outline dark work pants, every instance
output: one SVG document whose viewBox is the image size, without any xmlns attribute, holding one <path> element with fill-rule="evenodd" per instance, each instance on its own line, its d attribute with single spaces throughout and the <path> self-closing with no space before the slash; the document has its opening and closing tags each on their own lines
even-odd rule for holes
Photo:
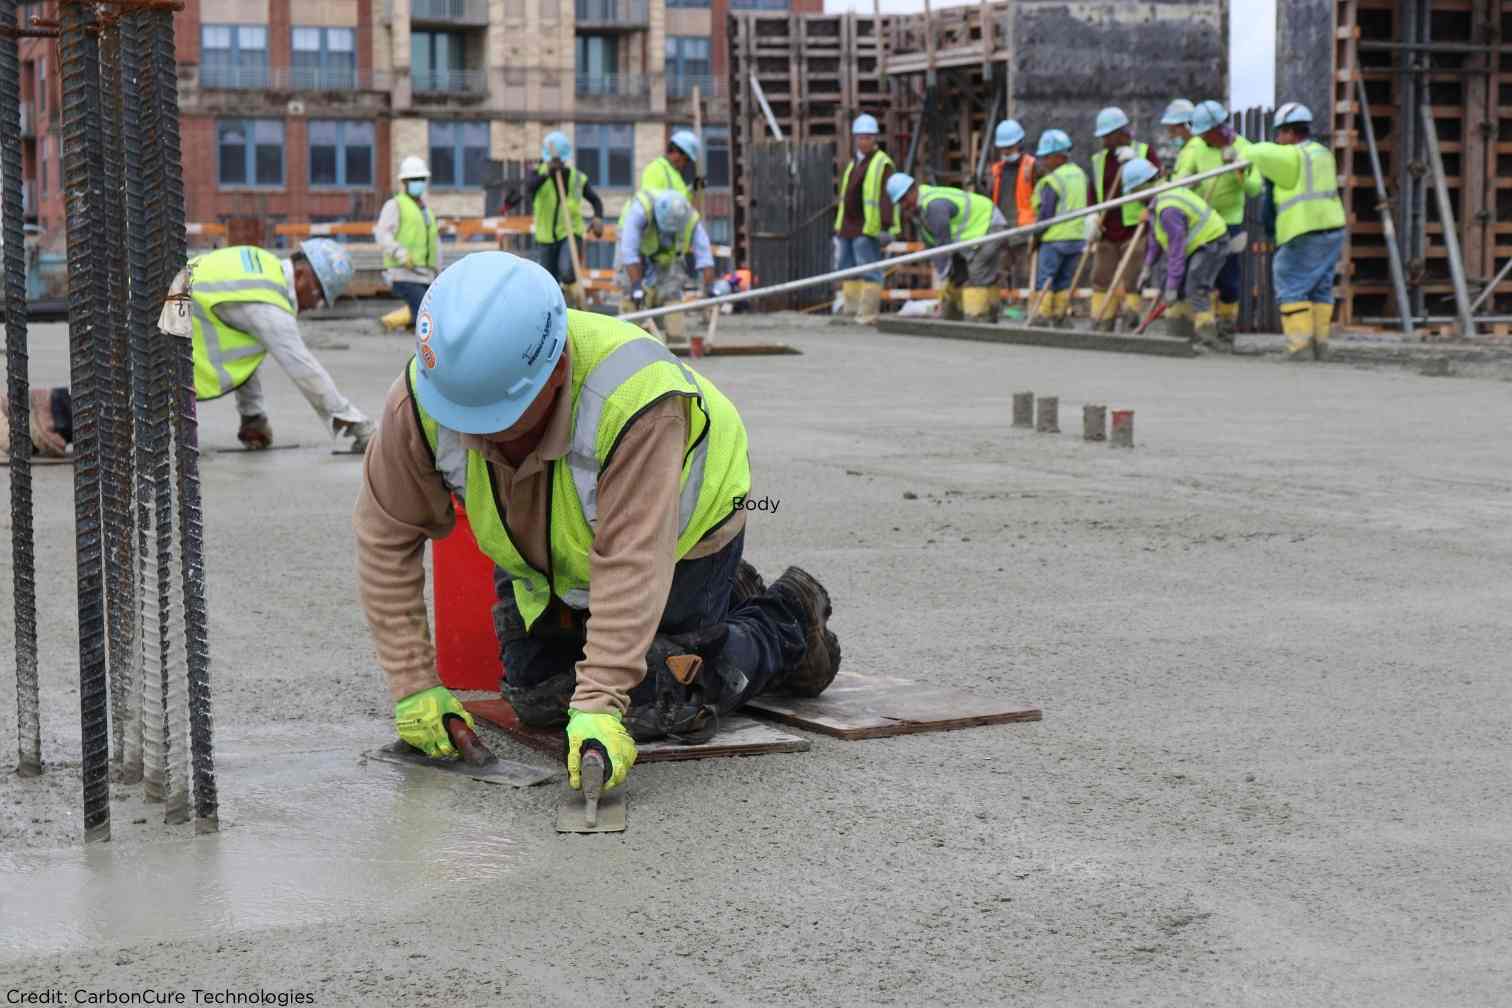
<svg viewBox="0 0 1512 1008">
<path fill-rule="evenodd" d="M 536 248 L 538 261 L 553 277 L 559 284 L 568 285 L 577 281 L 572 266 L 572 256 L 565 238 L 552 243 L 537 243 Z M 584 256 L 583 239 L 579 236 L 576 240 L 579 261 Z"/>
<path fill-rule="evenodd" d="M 1220 301 L 1231 304 L 1239 301 L 1241 290 L 1242 266 L 1240 254 L 1229 254 L 1216 279 L 1216 285 Z M 1244 225 L 1232 225 L 1228 226 L 1228 237 L 1232 238 L 1237 233 L 1244 230 Z"/>
<path fill-rule="evenodd" d="M 676 636 L 726 623 L 728 632 L 718 666 L 733 679 L 736 688 L 728 691 L 728 702 L 721 703 L 721 714 L 770 689 L 804 654 L 804 634 L 800 615 L 777 596 L 766 592 L 731 606 L 731 592 L 743 551 L 743 531 L 721 550 L 710 556 L 678 562 L 657 633 Z M 501 642 L 501 657 L 508 683 L 515 688 L 532 688 L 555 676 L 573 673 L 575 664 L 584 658 L 585 622 L 583 613 L 572 613 L 556 600 L 525 635 Z M 521 622 L 510 581 L 501 569 L 495 568 L 495 627 L 500 629 Z M 648 703 L 654 695 L 654 682 L 650 676 L 630 693 L 632 704 Z M 705 662 L 705 674 L 712 674 L 713 662 Z"/>
<path fill-rule="evenodd" d="M 391 287 L 393 293 L 403 299 L 410 308 L 412 323 L 418 316 L 421 302 L 428 289 L 429 284 L 408 281 L 394 282 Z"/>
</svg>

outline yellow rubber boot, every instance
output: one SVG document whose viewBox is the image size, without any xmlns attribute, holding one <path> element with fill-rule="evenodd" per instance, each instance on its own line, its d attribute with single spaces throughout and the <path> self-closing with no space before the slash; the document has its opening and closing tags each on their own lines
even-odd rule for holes
<svg viewBox="0 0 1512 1008">
<path fill-rule="evenodd" d="M 862 281 L 860 286 L 859 307 L 856 322 L 868 325 L 875 324 L 879 316 L 882 293 L 882 285 L 878 283 Z"/>
<path fill-rule="evenodd" d="M 996 321 L 997 297 L 995 287 L 963 287 L 962 294 L 963 313 L 967 321 L 992 323 Z"/>
<path fill-rule="evenodd" d="M 1220 340 L 1216 313 L 1210 309 L 1203 311 L 1196 312 L 1193 318 L 1196 337 L 1202 344 L 1212 349 L 1222 349 Z"/>
<path fill-rule="evenodd" d="M 1167 308 L 1163 314 L 1169 334 L 1175 338 L 1188 341 L 1193 341 L 1197 338 L 1190 305 L 1184 301 L 1178 301 Z"/>
<path fill-rule="evenodd" d="M 1109 297 L 1108 293 L 1100 291 L 1094 290 L 1091 295 L 1090 308 L 1090 316 L 1095 322 L 1101 318 L 1103 310 Z"/>
<path fill-rule="evenodd" d="M 1126 292 L 1123 298 L 1122 313 L 1124 327 L 1129 330 L 1135 329 L 1143 321 L 1144 313 L 1143 298 L 1139 292 Z"/>
<path fill-rule="evenodd" d="M 848 323 L 855 320 L 859 314 L 860 300 L 862 282 L 858 280 L 847 280 L 842 283 L 843 304 L 840 312 L 832 317 L 831 321 L 837 324 Z"/>
<path fill-rule="evenodd" d="M 948 282 L 940 289 L 941 319 L 951 321 L 961 321 L 963 317 L 963 306 L 961 289 L 952 282 Z"/>
<path fill-rule="evenodd" d="M 1322 360 L 1327 358 L 1329 341 L 1332 325 L 1333 305 L 1313 302 L 1312 307 L 1313 333 L 1313 354 L 1316 359 Z"/>
<path fill-rule="evenodd" d="M 687 312 L 679 312 L 673 314 L 662 316 L 659 321 L 663 332 L 666 345 L 673 347 L 686 345 L 686 340 L 684 335 Z"/>
<path fill-rule="evenodd" d="M 1301 359 L 1308 351 L 1312 343 L 1314 326 L 1312 304 L 1308 302 L 1290 302 L 1279 305 L 1283 331 L 1286 337 L 1288 359 Z"/>
<path fill-rule="evenodd" d="M 381 317 L 381 323 L 387 330 L 398 330 L 406 328 L 411 324 L 412 318 L 409 306 L 405 304 Z"/>
</svg>

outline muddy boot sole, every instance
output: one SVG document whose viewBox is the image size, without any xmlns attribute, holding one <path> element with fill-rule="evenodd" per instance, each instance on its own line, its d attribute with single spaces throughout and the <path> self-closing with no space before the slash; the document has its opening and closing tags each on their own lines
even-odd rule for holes
<svg viewBox="0 0 1512 1008">
<path fill-rule="evenodd" d="M 833 610 L 828 593 L 813 576 L 797 567 L 789 567 L 768 590 L 794 604 L 804 615 L 804 654 L 777 686 L 777 691 L 799 697 L 818 697 L 833 682 L 841 661 L 841 650 L 836 635 L 826 627 Z"/>
<path fill-rule="evenodd" d="M 764 592 L 767 588 L 764 580 L 754 566 L 743 560 L 739 564 L 735 577 L 731 593 L 731 602 L 732 606 Z"/>
</svg>

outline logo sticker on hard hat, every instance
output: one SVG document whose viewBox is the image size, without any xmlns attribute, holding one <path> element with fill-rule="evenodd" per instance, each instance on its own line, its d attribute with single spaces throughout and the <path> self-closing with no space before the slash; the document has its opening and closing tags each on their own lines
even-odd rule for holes
<svg viewBox="0 0 1512 1008">
<path fill-rule="evenodd" d="M 422 343 L 419 348 L 421 358 L 427 369 L 434 369 L 437 363 L 437 359 L 435 354 L 428 344 Z"/>
<path fill-rule="evenodd" d="M 416 332 L 418 340 L 422 344 L 428 343 L 432 335 L 433 329 L 433 322 L 430 313 L 426 310 L 422 309 L 416 321 Z"/>
</svg>

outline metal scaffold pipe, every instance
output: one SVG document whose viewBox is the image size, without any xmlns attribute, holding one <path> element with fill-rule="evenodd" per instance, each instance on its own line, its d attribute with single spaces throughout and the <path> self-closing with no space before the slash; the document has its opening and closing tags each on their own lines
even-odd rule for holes
<svg viewBox="0 0 1512 1008">
<path fill-rule="evenodd" d="M 638 321 L 686 311 L 693 311 L 775 295 L 841 280 L 897 266 L 926 260 L 942 254 L 966 250 L 1030 235 L 1062 223 L 1076 220 L 1133 202 L 1142 202 L 1169 190 L 1189 187 L 1193 184 L 1231 172 L 1244 171 L 1251 163 L 1241 159 L 1217 168 L 1062 214 L 1044 221 L 880 260 L 872 263 L 829 272 L 811 277 L 724 295 L 636 311 L 620 316 L 624 321 Z"/>
</svg>

